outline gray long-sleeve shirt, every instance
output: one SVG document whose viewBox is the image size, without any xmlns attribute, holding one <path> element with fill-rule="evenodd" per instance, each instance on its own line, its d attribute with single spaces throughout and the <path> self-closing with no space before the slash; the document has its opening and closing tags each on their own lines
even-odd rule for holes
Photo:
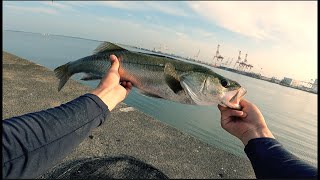
<svg viewBox="0 0 320 180">
<path fill-rule="evenodd" d="M 3 142 L 2 147 L 3 153 L 3 159 L 2 178 L 33 178 L 39 176 L 51 167 L 55 165 L 65 157 L 89 135 L 90 131 L 103 123 L 109 113 L 108 107 L 102 102 L 100 98 L 92 94 L 86 94 L 58 107 L 33 113 L 26 114 L 18 117 L 14 117 L 2 121 L 3 126 L 2 137 Z"/>
</svg>

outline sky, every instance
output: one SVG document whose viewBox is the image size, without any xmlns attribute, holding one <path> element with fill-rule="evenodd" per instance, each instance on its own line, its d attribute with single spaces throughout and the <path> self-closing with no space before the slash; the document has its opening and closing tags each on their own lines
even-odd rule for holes
<svg viewBox="0 0 320 180">
<path fill-rule="evenodd" d="M 231 68 L 238 57 L 239 49 L 242 53 L 241 58 L 248 54 L 247 63 L 253 65 L 252 72 L 260 73 L 265 76 L 281 79 L 287 77 L 302 81 L 308 81 L 317 78 L 317 1 L 312 1 L 89 1 L 3 1 L 3 30 L 15 30 L 72 36 L 131 45 L 151 49 L 156 48 L 168 53 L 172 53 L 185 57 L 194 57 L 201 50 L 197 59 L 206 62 L 211 63 L 219 43 L 220 47 L 220 54 L 227 60 L 233 59 Z"/>
</svg>

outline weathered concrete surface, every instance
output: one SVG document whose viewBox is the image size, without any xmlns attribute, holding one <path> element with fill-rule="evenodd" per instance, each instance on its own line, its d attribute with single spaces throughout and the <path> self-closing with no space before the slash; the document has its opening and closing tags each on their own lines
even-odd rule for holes
<svg viewBox="0 0 320 180">
<path fill-rule="evenodd" d="M 133 157 L 156 168 L 166 175 L 170 178 L 208 178 L 212 179 L 227 178 L 255 178 L 254 172 L 248 159 L 237 157 L 229 153 L 216 148 L 193 137 L 146 115 L 134 109 L 133 111 L 120 111 L 129 106 L 122 103 L 113 110 L 111 115 L 104 124 L 93 131 L 91 136 L 81 143 L 63 162 L 85 158 L 105 156 L 103 157 L 114 157 L 125 155 Z M 53 107 L 69 101 L 85 93 L 89 92 L 91 88 L 72 80 L 68 81 L 65 87 L 61 92 L 57 92 L 58 82 L 52 71 L 48 69 L 3 51 L 3 119 L 31 112 Z"/>
</svg>

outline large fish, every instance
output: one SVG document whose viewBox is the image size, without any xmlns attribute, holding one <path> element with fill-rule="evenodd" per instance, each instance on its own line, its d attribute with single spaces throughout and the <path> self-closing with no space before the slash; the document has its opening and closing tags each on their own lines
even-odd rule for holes
<svg viewBox="0 0 320 180">
<path fill-rule="evenodd" d="M 239 85 L 239 83 L 224 77 L 216 73 L 211 69 L 201 65 L 185 61 L 169 56 L 165 55 L 133 48 L 123 45 L 108 42 L 104 42 L 97 47 L 92 55 L 70 62 L 55 69 L 54 71 L 56 75 L 60 80 L 58 91 L 62 90 L 61 89 L 72 75 L 78 73 L 87 73 L 81 80 L 88 80 L 101 79 L 105 74 L 110 65 L 109 57 L 112 53 L 117 56 L 120 62 L 119 72 L 121 80 L 130 81 L 134 87 L 138 89 L 141 94 L 152 97 L 160 98 L 185 104 L 204 105 L 220 104 L 235 109 L 240 109 L 239 100 L 245 95 L 246 90 Z"/>
</svg>

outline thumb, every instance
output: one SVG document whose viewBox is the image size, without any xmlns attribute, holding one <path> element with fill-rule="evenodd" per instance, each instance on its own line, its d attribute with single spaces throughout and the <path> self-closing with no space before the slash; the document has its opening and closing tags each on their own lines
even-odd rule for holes
<svg viewBox="0 0 320 180">
<path fill-rule="evenodd" d="M 120 64 L 119 66 L 119 61 L 117 57 L 116 56 L 112 54 L 111 56 L 110 54 L 110 58 L 111 64 L 110 70 L 113 70 L 118 71 Z"/>
<path fill-rule="evenodd" d="M 242 99 L 239 103 L 241 107 L 244 107 L 249 106 L 247 105 L 251 103 L 247 100 L 246 99 Z"/>
</svg>

